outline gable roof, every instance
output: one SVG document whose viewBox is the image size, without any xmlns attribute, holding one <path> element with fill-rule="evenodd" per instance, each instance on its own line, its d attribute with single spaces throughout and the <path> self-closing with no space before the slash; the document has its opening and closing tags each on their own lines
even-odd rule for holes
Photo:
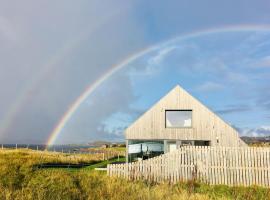
<svg viewBox="0 0 270 200">
<path fill-rule="evenodd" d="M 196 140 L 220 140 L 227 146 L 235 146 L 237 140 L 237 144 L 242 143 L 242 142 L 238 136 L 238 132 L 232 127 L 190 94 L 188 92 L 178 85 L 169 92 L 148 110 L 126 129 L 125 134 L 127 139 L 155 139 Z M 192 118 L 193 124 L 192 128 L 165 128 L 165 110 L 192 110 Z M 230 141 L 225 138 L 229 136 L 229 137 L 233 138 Z"/>
</svg>

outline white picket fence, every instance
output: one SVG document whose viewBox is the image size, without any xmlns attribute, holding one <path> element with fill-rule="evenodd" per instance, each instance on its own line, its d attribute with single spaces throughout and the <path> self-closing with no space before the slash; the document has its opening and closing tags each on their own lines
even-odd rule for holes
<svg viewBox="0 0 270 200">
<path fill-rule="evenodd" d="M 173 152 L 167 153 L 157 157 L 146 160 L 131 163 L 119 164 L 111 164 L 107 166 L 107 174 L 110 176 L 114 176 L 126 178 L 130 180 L 138 180 L 140 179 L 155 182 L 160 182 L 167 181 L 171 183 L 176 183 L 180 181 L 185 181 L 195 179 L 210 184 L 224 184 L 232 186 L 235 185 L 241 186 L 257 185 L 266 187 L 270 187 L 270 148 L 250 147 L 242 147 L 238 148 L 230 147 L 206 147 L 190 146 L 188 147 L 183 147 Z"/>
</svg>

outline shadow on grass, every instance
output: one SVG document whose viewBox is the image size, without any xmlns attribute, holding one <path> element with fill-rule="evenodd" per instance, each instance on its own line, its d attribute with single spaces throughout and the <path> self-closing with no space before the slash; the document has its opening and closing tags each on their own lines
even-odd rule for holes
<svg viewBox="0 0 270 200">
<path fill-rule="evenodd" d="M 99 161 L 93 161 L 89 163 L 80 163 L 76 164 L 64 163 L 53 163 L 47 162 L 49 163 L 44 163 L 32 166 L 34 167 L 33 168 L 39 169 L 43 169 L 52 168 L 50 169 L 58 168 L 56 169 L 63 168 L 79 169 L 84 168 L 89 169 L 89 170 L 97 168 L 106 168 L 108 164 L 112 164 L 123 163 L 125 162 L 125 157 L 119 157 L 119 159 L 117 158 L 113 158 L 109 160 Z"/>
</svg>

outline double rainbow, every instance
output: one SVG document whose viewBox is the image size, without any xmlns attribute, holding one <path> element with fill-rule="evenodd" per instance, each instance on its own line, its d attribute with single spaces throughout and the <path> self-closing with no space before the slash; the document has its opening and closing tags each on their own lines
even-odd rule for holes
<svg viewBox="0 0 270 200">
<path fill-rule="evenodd" d="M 86 100 L 89 95 L 95 90 L 104 82 L 115 73 L 126 66 L 149 52 L 157 50 L 165 46 L 175 43 L 176 41 L 183 40 L 195 37 L 222 32 L 232 32 L 255 31 L 265 31 L 270 32 L 270 25 L 242 25 L 240 26 L 228 26 L 220 28 L 213 29 L 209 29 L 198 31 L 193 32 L 180 36 L 176 37 L 164 42 L 162 42 L 156 45 L 148 47 L 136 53 L 131 55 L 118 64 L 111 66 L 107 72 L 93 83 L 89 85 L 86 89 L 76 100 L 65 113 L 55 127 L 51 133 L 47 142 L 47 145 L 52 145 L 60 134 L 62 130 L 81 104 Z"/>
</svg>

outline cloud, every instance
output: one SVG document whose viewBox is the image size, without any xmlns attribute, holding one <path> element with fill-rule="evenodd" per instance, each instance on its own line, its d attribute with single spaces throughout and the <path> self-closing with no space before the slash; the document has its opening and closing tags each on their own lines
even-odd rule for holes
<svg viewBox="0 0 270 200">
<path fill-rule="evenodd" d="M 214 111 L 219 114 L 224 114 L 239 113 L 249 111 L 251 110 L 251 107 L 247 105 L 229 105 L 227 106 L 223 109 L 218 110 Z"/>
<path fill-rule="evenodd" d="M 59 137 L 56 143 L 72 143 L 72 141 L 83 142 L 81 143 L 99 139 L 105 139 L 115 140 L 124 138 L 123 131 L 125 127 L 129 124 L 133 115 L 133 111 L 130 107 L 130 103 L 136 101 L 137 97 L 133 93 L 131 82 L 128 77 L 125 73 L 121 73 L 113 76 L 96 91 L 95 94 L 91 95 L 86 101 L 80 108 L 74 116 L 68 123 L 66 127 L 62 132 Z"/>
<path fill-rule="evenodd" d="M 222 53 L 220 53 L 221 55 L 217 55 L 217 57 L 207 58 L 210 60 L 205 60 L 200 64 L 198 65 L 202 65 L 205 67 L 201 67 L 202 69 L 204 68 L 204 71 L 216 76 L 220 77 L 220 80 L 222 80 L 228 83 L 234 84 L 245 83 L 248 81 L 248 77 L 244 74 L 235 70 L 232 69 L 232 66 L 234 61 L 228 61 L 221 57 L 223 56 Z"/>
<path fill-rule="evenodd" d="M 45 70 L 48 62 L 54 57 L 61 58 L 54 63 L 50 72 L 43 77 L 38 85 L 26 93 L 27 99 L 11 124 L 11 128 L 3 138 L 0 132 L 0 140 L 4 142 L 44 142 L 57 122 L 69 107 L 84 90 L 108 71 L 111 66 L 120 62 L 131 54 L 152 45 L 189 31 L 194 31 L 235 23 L 249 22 L 260 23 L 260 15 L 269 14 L 269 6 L 256 2 L 257 10 L 250 3 L 244 15 L 239 17 L 239 11 L 242 7 L 243 3 L 236 2 L 237 6 L 231 7 L 230 3 L 226 2 L 222 4 L 215 2 L 211 13 L 208 6 L 214 2 L 184 2 L 179 1 L 151 3 L 147 1 L 136 2 L 117 0 L 110 0 L 103 4 L 96 0 L 87 1 L 79 0 L 75 2 L 63 0 L 53 2 L 30 0 L 26 2 L 19 0 L 12 4 L 4 1 L 0 3 L 0 47 L 0 121 L 3 121 L 13 104 L 20 94 L 25 94 L 25 87 L 33 82 L 32 80 Z M 168 46 L 153 53 L 142 65 L 138 65 L 138 75 L 148 75 L 147 80 L 157 74 L 167 67 L 174 76 L 164 78 L 163 84 L 152 82 L 157 87 L 167 87 L 168 82 L 181 82 L 179 74 L 175 74 L 179 68 L 189 71 L 195 76 L 200 73 L 206 80 L 210 75 L 217 78 L 210 81 L 223 82 L 227 85 L 235 83 L 239 88 L 238 81 L 245 81 L 245 74 L 235 70 L 241 65 L 229 65 L 236 60 L 241 61 L 241 57 L 236 56 L 225 59 L 222 53 L 222 48 L 231 48 L 230 38 L 224 38 L 219 33 L 215 41 L 211 35 L 210 40 L 198 47 L 193 39 L 182 46 Z M 133 96 L 133 86 L 126 77 L 118 77 L 115 82 L 110 84 L 103 90 L 97 90 L 87 106 L 83 106 L 66 126 L 63 132 L 69 137 L 61 138 L 69 142 L 85 141 L 97 137 L 112 138 L 121 134 L 121 128 L 125 128 L 125 121 L 114 126 L 110 125 L 109 120 L 119 123 L 122 119 L 113 114 L 120 112 L 124 116 L 128 113 L 132 118 L 135 111 L 128 107 L 137 98 Z M 70 41 L 82 41 L 70 47 L 71 49 L 68 53 L 61 55 L 61 50 L 70 45 Z M 268 106 L 266 95 L 262 93 L 264 99 L 261 105 Z M 9 41 L 15 41 L 13 46 L 9 45 Z M 216 41 L 226 41 L 225 45 Z M 214 86 L 208 85 L 208 89 L 215 88 Z M 135 92 L 146 89 L 142 87 Z M 243 53 L 243 48 L 238 51 Z M 190 12 L 191 6 L 194 12 Z M 229 10 L 231 15 L 227 16 Z"/>
<path fill-rule="evenodd" d="M 248 82 L 249 78 L 247 77 L 248 76 L 241 73 L 234 72 L 228 71 L 225 75 L 225 76 L 227 79 L 228 80 L 233 83 L 244 83 Z"/>
<path fill-rule="evenodd" d="M 209 82 L 206 82 L 198 86 L 197 86 L 196 90 L 198 90 L 200 92 L 208 92 L 219 91 L 225 88 L 224 87 L 224 86 L 218 83 L 207 81 Z"/>
<path fill-rule="evenodd" d="M 175 46 L 168 46 L 164 48 L 162 48 L 154 52 L 154 55 L 149 56 L 145 62 L 146 63 L 139 64 L 130 69 L 129 74 L 131 76 L 151 76 L 159 73 L 162 69 L 163 68 L 162 63 L 170 53 L 176 49 L 178 48 Z"/>
<path fill-rule="evenodd" d="M 190 76 L 199 75 L 203 75 L 204 77 L 206 73 L 208 78 L 210 76 L 219 77 L 219 82 L 224 82 L 232 84 L 244 84 L 249 81 L 249 77 L 244 73 L 243 73 L 235 67 L 239 61 L 236 59 L 229 59 L 226 57 L 233 57 L 234 52 L 229 52 L 217 48 L 221 48 L 216 46 L 215 51 L 207 48 L 203 42 L 194 40 L 187 42 L 186 41 L 180 42 L 177 44 L 173 44 L 177 47 L 173 51 L 168 54 L 164 59 L 167 67 L 169 67 L 173 70 L 176 70 L 180 73 L 184 73 Z M 222 48 L 223 44 L 220 44 Z"/>
<path fill-rule="evenodd" d="M 260 105 L 267 109 L 270 110 L 270 100 L 266 100 L 268 101 L 265 101 Z"/>
<path fill-rule="evenodd" d="M 264 109 L 264 110 L 268 110 L 269 112 L 270 108 L 270 87 L 268 83 L 264 83 L 266 84 L 262 86 L 257 89 L 256 92 L 257 96 L 256 97 L 256 105 Z"/>
<path fill-rule="evenodd" d="M 95 1 L 61 2 L 55 3 L 31 1 L 31 3 L 17 2 L 17 4 L 0 3 L 0 13 L 4 15 L 0 22 L 0 35 L 12 36 L 13 27 L 18 27 L 25 33 L 22 40 L 10 48 L 6 45 L 1 43 L 0 54 L 0 123 L 4 120 L 13 104 L 20 94 L 26 95 L 26 100 L 16 114 L 11 123 L 10 129 L 0 133 L 0 141 L 8 143 L 12 142 L 24 143 L 33 142 L 44 143 L 55 125 L 73 103 L 89 85 L 93 83 L 107 72 L 109 68 L 145 46 L 144 35 L 138 23 L 134 20 L 132 2 L 109 1 L 105 4 Z M 93 122 L 89 122 L 89 118 L 82 120 L 83 126 L 78 128 L 78 135 L 78 140 L 83 141 L 83 136 L 89 136 L 82 129 L 88 130 L 94 135 L 97 128 L 103 120 L 126 105 L 124 101 L 131 102 L 134 98 L 126 100 L 123 94 L 129 95 L 132 91 L 128 83 L 122 84 L 123 77 L 116 81 L 118 89 L 111 89 L 116 92 L 105 94 L 95 102 L 99 107 L 94 106 L 89 112 L 94 114 L 90 116 Z M 38 74 L 43 71 L 52 57 L 58 57 L 57 62 L 53 63 L 50 72 L 42 75 L 39 83 L 32 86 L 31 91 L 25 92 L 26 88 Z M 68 136 L 67 141 L 76 141 L 72 134 L 77 132 L 72 128 L 73 133 Z M 61 48 L 67 46 L 71 50 L 62 55 Z M 3 18 L 12 20 L 12 24 Z M 115 106 L 115 110 L 107 106 Z M 84 34 L 85 38 L 79 38 Z M 109 136 L 105 132 L 104 137 Z M 77 43 L 72 41 L 82 41 Z M 105 109 L 100 112 L 100 108 Z M 108 88 L 113 87 L 109 84 Z M 87 129 L 88 125 L 92 128 Z"/>
<path fill-rule="evenodd" d="M 261 127 L 249 129 L 247 128 L 241 130 L 241 134 L 242 136 L 246 136 L 261 137 L 270 136 L 270 126 L 261 126 Z"/>
<path fill-rule="evenodd" d="M 262 68 L 261 69 L 265 68 L 269 68 L 270 66 L 270 56 L 266 56 L 262 58 L 261 58 L 254 63 L 251 63 L 250 66 L 252 68 L 256 68 L 254 69 L 258 68 Z"/>
<path fill-rule="evenodd" d="M 149 58 L 148 63 L 148 65 L 157 65 L 161 64 L 161 62 L 165 59 L 167 55 L 177 48 L 176 46 L 169 46 L 165 48 L 163 48 L 157 52 L 158 53 L 154 56 Z"/>
<path fill-rule="evenodd" d="M 16 32 L 13 26 L 10 21 L 2 16 L 0 16 L 0 39 L 4 40 L 15 41 L 17 36 Z M 2 35 L 3 38 L 1 38 Z"/>
<path fill-rule="evenodd" d="M 270 126 L 266 125 L 267 126 L 261 126 L 253 128 L 241 128 L 234 125 L 231 126 L 236 129 L 239 133 L 241 136 L 256 137 L 265 137 L 270 136 Z"/>
<path fill-rule="evenodd" d="M 261 23 L 265 24 L 269 23 L 269 4 L 265 1 L 256 2 L 252 1 L 248 1 L 248 2 L 240 0 L 234 1 L 232 7 L 232 1 L 225 1 L 221 3 L 217 1 L 210 0 L 202 1 L 197 1 L 191 0 L 189 1 L 173 0 L 168 3 L 167 1 L 159 1 L 154 3 L 151 1 L 142 1 L 138 3 L 140 12 L 138 14 L 148 30 L 149 29 L 148 35 L 154 37 L 159 37 L 171 35 L 182 30 L 187 32 L 200 29 L 205 26 L 210 27 L 221 27 L 224 25 L 253 24 L 257 24 Z"/>
</svg>

